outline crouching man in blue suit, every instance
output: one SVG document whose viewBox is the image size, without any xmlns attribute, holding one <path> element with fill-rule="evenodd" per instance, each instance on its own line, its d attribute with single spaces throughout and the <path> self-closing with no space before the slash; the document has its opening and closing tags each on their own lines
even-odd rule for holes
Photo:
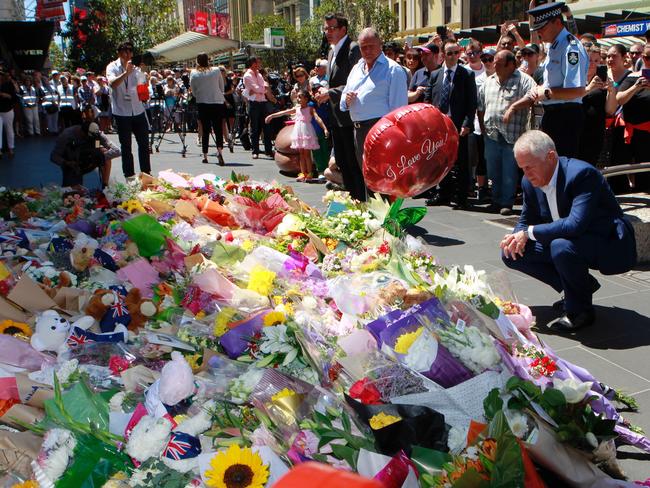
<svg viewBox="0 0 650 488">
<path fill-rule="evenodd" d="M 628 272 L 636 263 L 636 246 L 633 227 L 626 219 L 608 184 L 599 171 L 586 162 L 557 155 L 555 145 L 549 136 L 540 131 L 532 130 L 523 134 L 514 145 L 514 152 L 517 163 L 524 173 L 522 184 L 524 198 L 521 216 L 513 232 L 504 237 L 500 244 L 503 262 L 509 267 L 529 275 L 553 287 L 558 293 L 564 292 L 564 315 L 548 324 L 549 328 L 560 331 L 572 331 L 593 324 L 595 316 L 591 295 L 601 286 L 589 272 L 592 268 L 606 275 Z"/>
</svg>

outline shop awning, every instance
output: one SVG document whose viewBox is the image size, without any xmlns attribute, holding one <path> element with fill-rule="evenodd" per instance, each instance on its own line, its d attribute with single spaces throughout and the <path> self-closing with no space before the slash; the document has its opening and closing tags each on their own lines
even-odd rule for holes
<svg viewBox="0 0 650 488">
<path fill-rule="evenodd" d="M 630 36 L 623 37 L 605 37 L 598 39 L 598 44 L 599 46 L 608 48 L 615 44 L 622 44 L 629 49 L 633 44 L 637 43 L 641 43 L 645 44 L 645 39 L 640 37 Z"/>
<path fill-rule="evenodd" d="M 150 48 L 147 52 L 151 54 L 157 63 L 172 63 L 195 58 L 197 54 L 204 52 L 209 55 L 238 48 L 239 44 L 237 41 L 193 32 L 185 32 L 179 36 Z"/>
</svg>

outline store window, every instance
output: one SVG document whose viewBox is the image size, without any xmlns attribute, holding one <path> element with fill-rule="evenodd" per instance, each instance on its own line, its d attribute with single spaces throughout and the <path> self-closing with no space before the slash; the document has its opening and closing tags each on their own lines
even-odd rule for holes
<svg viewBox="0 0 650 488">
<path fill-rule="evenodd" d="M 429 0 L 420 0 L 421 22 L 421 27 L 427 27 L 429 23 Z"/>
<path fill-rule="evenodd" d="M 443 11 L 444 24 L 447 24 L 451 22 L 452 4 L 452 0 L 444 0 L 444 13 Z"/>
<path fill-rule="evenodd" d="M 470 0 L 470 27 L 477 27 L 489 25 L 498 25 L 508 20 L 515 20 L 524 21 L 528 19 L 525 13 L 529 6 L 529 0 Z"/>
</svg>

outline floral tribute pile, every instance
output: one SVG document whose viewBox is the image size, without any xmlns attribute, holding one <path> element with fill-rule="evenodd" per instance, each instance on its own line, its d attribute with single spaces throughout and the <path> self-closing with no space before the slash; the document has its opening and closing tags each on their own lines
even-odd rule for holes
<svg viewBox="0 0 650 488">
<path fill-rule="evenodd" d="M 376 199 L 361 204 L 338 192 L 325 194 L 326 213 L 310 208 L 285 187 L 232 174 L 228 181 L 206 174 L 195 177 L 166 171 L 93 193 L 82 189 L 0 190 L 0 392 L 0 467 L 5 487 L 181 487 L 252 488 L 290 486 L 283 481 L 313 462 L 333 467 L 348 481 L 306 481 L 300 486 L 449 487 L 631 487 L 616 460 L 616 444 L 629 444 L 650 453 L 650 441 L 616 409 L 635 409 L 634 400 L 601 383 L 587 371 L 562 359 L 533 332 L 534 318 L 528 306 L 517 303 L 504 280 L 468 266 L 443 266 L 405 228 L 421 219 L 425 210 Z"/>
</svg>

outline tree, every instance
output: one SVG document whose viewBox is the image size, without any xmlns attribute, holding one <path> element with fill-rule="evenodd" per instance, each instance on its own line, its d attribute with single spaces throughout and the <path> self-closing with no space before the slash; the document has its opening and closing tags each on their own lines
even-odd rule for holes
<svg viewBox="0 0 650 488">
<path fill-rule="evenodd" d="M 319 57 L 326 56 L 327 46 L 322 32 L 323 18 L 328 12 L 342 12 L 350 20 L 349 35 L 354 38 L 364 27 L 372 26 L 377 30 L 384 41 L 392 39 L 397 29 L 397 19 L 389 8 L 379 0 L 358 0 L 354 2 L 342 0 L 323 0 L 319 6 L 315 8 L 313 17 L 302 24 L 300 30 L 296 30 L 294 26 L 281 16 L 275 15 L 256 16 L 251 24 L 244 25 L 243 34 L 245 40 L 255 43 L 261 43 L 265 27 L 279 27 L 285 29 L 285 50 L 259 50 L 255 53 L 260 57 L 265 65 L 277 69 L 284 69 L 288 62 L 300 62 L 310 66 Z"/>
<path fill-rule="evenodd" d="M 176 0 L 89 0 L 83 17 L 73 14 L 67 24 L 65 36 L 71 39 L 67 64 L 86 67 L 101 73 L 110 61 L 116 57 L 116 47 L 126 40 L 133 42 L 136 53 L 142 53 L 157 44 L 175 37 L 181 30 L 177 12 Z"/>
<path fill-rule="evenodd" d="M 63 52 L 59 46 L 55 41 L 52 41 L 50 45 L 48 55 L 50 62 L 51 66 L 56 69 L 60 69 L 64 67 L 64 61 L 65 63 Z"/>
</svg>

